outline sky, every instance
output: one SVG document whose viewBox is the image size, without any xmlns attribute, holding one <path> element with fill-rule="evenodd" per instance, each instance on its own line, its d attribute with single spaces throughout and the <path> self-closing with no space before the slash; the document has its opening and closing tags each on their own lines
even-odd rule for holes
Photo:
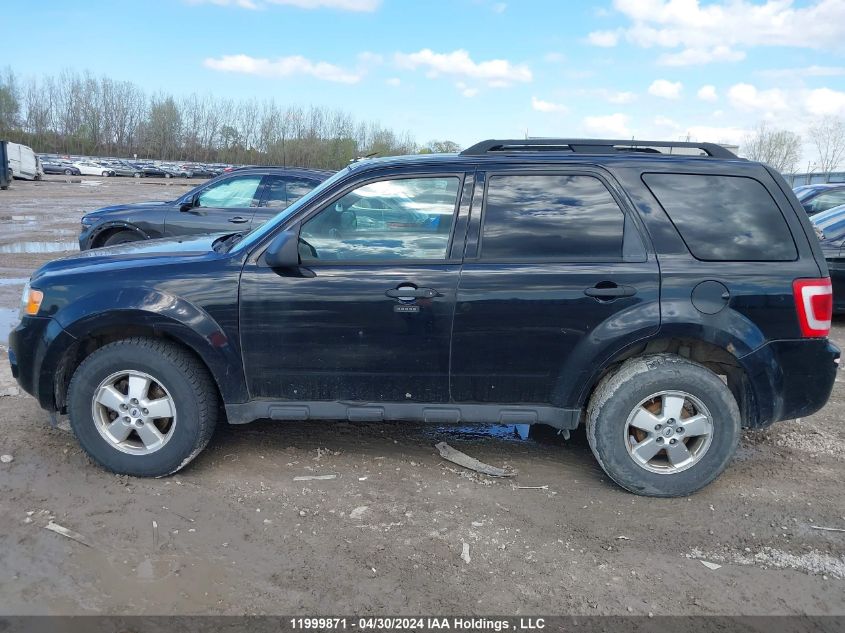
<svg viewBox="0 0 845 633">
<path fill-rule="evenodd" d="M 16 2 L 4 6 L 4 28 L 2 60 L 18 74 L 37 77 L 71 69 L 135 82 L 150 92 L 213 94 L 222 98 L 274 98 L 278 103 L 335 107 L 411 135 L 419 142 L 445 138 L 466 146 L 483 139 L 534 136 L 628 138 L 738 143 L 761 121 L 803 134 L 815 117 L 845 114 L 845 0 L 286 0 L 146 0 L 142 2 L 42 0 L 36 3 Z M 805 159 L 812 161 L 812 151 L 805 146 Z"/>
</svg>

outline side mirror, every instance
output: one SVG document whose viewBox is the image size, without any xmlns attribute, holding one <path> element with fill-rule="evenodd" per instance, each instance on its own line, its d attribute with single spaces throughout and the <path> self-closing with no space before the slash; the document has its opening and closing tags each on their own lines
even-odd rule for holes
<svg viewBox="0 0 845 633">
<path fill-rule="evenodd" d="M 298 233 L 294 231 L 284 231 L 275 237 L 266 250 L 264 255 L 264 259 L 268 266 L 275 269 L 294 268 L 300 266 L 300 261 L 298 249 Z"/>
<path fill-rule="evenodd" d="M 189 199 L 183 202 L 180 206 L 180 212 L 185 212 L 189 211 L 197 206 L 198 202 L 199 194 L 193 196 Z"/>
</svg>

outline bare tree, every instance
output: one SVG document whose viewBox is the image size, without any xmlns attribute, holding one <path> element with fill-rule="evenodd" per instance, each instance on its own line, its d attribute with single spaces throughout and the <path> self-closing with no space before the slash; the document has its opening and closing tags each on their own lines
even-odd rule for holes
<svg viewBox="0 0 845 633">
<path fill-rule="evenodd" d="M 432 140 L 420 149 L 420 153 L 453 153 L 461 151 L 461 146 L 456 142 L 449 140 Z"/>
<path fill-rule="evenodd" d="M 845 122 L 841 117 L 827 116 L 818 120 L 808 128 L 808 135 L 818 151 L 817 167 L 818 171 L 827 173 L 835 171 L 845 157 Z"/>
<path fill-rule="evenodd" d="M 801 154 L 801 138 L 798 134 L 785 130 L 771 129 L 766 122 L 761 122 L 753 132 L 744 139 L 742 146 L 743 153 L 749 159 L 766 163 L 781 173 L 789 173 L 793 172 Z"/>
</svg>

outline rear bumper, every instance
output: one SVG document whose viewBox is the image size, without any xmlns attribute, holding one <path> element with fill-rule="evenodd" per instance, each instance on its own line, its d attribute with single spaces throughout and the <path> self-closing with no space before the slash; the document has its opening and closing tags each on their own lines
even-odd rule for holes
<svg viewBox="0 0 845 633">
<path fill-rule="evenodd" d="M 827 339 L 773 340 L 739 360 L 745 369 L 753 393 L 756 415 L 745 421 L 748 426 L 763 427 L 777 421 L 807 416 L 821 409 L 829 399 L 839 366 L 840 349 Z"/>
</svg>

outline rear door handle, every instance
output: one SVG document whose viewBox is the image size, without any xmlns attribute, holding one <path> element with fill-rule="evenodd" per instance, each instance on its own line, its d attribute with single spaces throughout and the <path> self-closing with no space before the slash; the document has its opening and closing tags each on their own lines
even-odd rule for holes
<svg viewBox="0 0 845 633">
<path fill-rule="evenodd" d="M 240 224 L 241 223 L 245 223 L 249 222 L 249 219 L 241 216 L 236 216 L 228 219 L 229 222 L 232 223 Z"/>
<path fill-rule="evenodd" d="M 636 288 L 629 286 L 611 286 L 609 287 L 595 287 L 587 288 L 583 291 L 585 295 L 601 299 L 608 299 L 620 297 L 628 297 L 636 295 Z"/>
<path fill-rule="evenodd" d="M 432 288 L 416 288 L 408 286 L 402 286 L 404 287 L 386 290 L 385 295 L 392 298 L 402 299 L 433 298 L 439 296 L 439 292 Z"/>
</svg>

